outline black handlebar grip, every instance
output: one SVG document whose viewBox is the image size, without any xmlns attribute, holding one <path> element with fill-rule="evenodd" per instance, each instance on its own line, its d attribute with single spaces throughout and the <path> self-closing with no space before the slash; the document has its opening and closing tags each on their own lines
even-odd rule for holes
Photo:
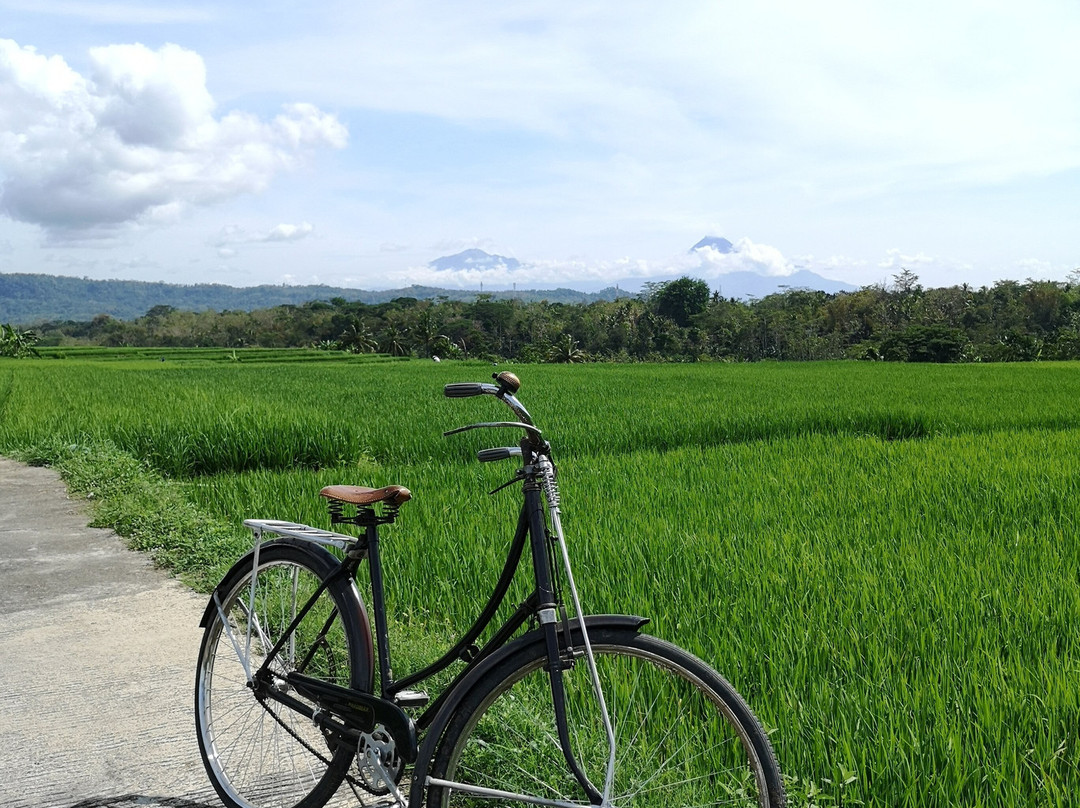
<svg viewBox="0 0 1080 808">
<path fill-rule="evenodd" d="M 470 397 L 484 394 L 483 384 L 479 383 L 451 383 L 444 386 L 444 395 L 449 398 L 455 398 Z"/>
<path fill-rule="evenodd" d="M 507 459 L 514 456 L 519 456 L 521 452 L 520 448 L 514 447 L 497 447 L 478 451 L 477 457 L 480 462 L 493 462 Z"/>
</svg>

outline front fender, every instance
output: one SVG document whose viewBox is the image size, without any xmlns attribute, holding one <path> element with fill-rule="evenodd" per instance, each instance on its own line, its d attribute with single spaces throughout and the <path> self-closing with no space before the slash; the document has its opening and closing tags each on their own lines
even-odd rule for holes
<svg viewBox="0 0 1080 808">
<path fill-rule="evenodd" d="M 428 775 L 429 766 L 442 735 L 458 706 L 476 683 L 503 660 L 534 643 L 545 644 L 543 629 L 537 628 L 522 635 L 485 658 L 451 693 L 425 733 L 418 755 L 418 763 L 413 773 L 413 783 L 424 783 Z M 584 618 L 587 630 L 609 628 L 639 630 L 649 622 L 649 618 L 629 615 L 591 615 Z M 410 789 L 410 808 L 420 808 L 426 793 L 426 787 Z M 579 636 L 580 630 L 576 621 L 571 619 L 572 635 Z"/>
</svg>

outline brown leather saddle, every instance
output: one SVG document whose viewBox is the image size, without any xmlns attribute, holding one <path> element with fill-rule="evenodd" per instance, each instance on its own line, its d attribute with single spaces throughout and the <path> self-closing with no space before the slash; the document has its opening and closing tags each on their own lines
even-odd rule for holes
<svg viewBox="0 0 1080 808">
<path fill-rule="evenodd" d="M 411 492 L 407 488 L 397 485 L 392 485 L 377 489 L 359 486 L 337 485 L 332 485 L 323 488 L 320 492 L 321 496 L 331 500 L 336 500 L 358 506 L 368 506 L 380 503 L 385 503 L 396 508 L 411 499 Z"/>
<path fill-rule="evenodd" d="M 376 489 L 362 486 L 338 485 L 325 486 L 319 494 L 328 500 L 328 507 L 333 524 L 352 524 L 360 526 L 368 526 L 393 523 L 399 508 L 412 497 L 411 492 L 403 486 L 391 485 Z"/>
</svg>

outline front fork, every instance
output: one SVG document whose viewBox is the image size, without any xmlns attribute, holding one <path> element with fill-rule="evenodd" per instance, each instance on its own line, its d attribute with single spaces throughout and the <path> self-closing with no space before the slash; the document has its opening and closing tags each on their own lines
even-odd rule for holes
<svg viewBox="0 0 1080 808">
<path fill-rule="evenodd" d="M 557 730 L 564 757 L 571 771 L 593 805 L 609 805 L 614 772 L 615 739 L 573 576 L 560 516 L 559 498 L 553 465 L 548 457 L 540 457 L 537 462 L 537 474 L 523 485 L 530 518 L 530 531 L 537 590 L 540 602 L 537 614 L 545 635 L 548 657 L 548 668 Z M 603 722 L 608 743 L 608 758 L 602 792 L 593 784 L 578 763 L 571 747 L 567 722 L 565 690 L 563 678 L 564 661 L 559 639 L 559 621 L 561 605 L 561 593 L 555 591 L 552 576 L 552 565 L 560 563 L 565 576 L 565 585 L 570 595 L 574 616 L 581 633 L 584 655 Z M 558 549 L 558 559 L 549 555 L 549 544 Z M 542 499 L 547 501 L 547 519 L 545 523 Z"/>
</svg>

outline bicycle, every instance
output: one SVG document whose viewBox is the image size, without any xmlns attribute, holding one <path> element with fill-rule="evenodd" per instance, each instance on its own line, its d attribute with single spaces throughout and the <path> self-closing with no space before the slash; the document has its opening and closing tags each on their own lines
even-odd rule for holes
<svg viewBox="0 0 1080 808">
<path fill-rule="evenodd" d="M 478 460 L 488 462 L 517 458 L 522 462 L 504 488 L 518 483 L 524 499 L 503 570 L 473 625 L 438 660 L 401 679 L 393 678 L 378 527 L 393 522 L 411 495 L 406 487 L 329 486 L 320 492 L 328 501 L 332 525 L 351 525 L 357 536 L 284 521 L 246 520 L 254 535 L 254 548 L 234 565 L 213 592 L 201 621 L 205 630 L 197 664 L 195 714 L 200 753 L 215 790 L 229 808 L 320 808 L 328 802 L 401 807 L 516 804 L 579 808 L 586 806 L 752 805 L 781 808 L 785 799 L 779 768 L 769 738 L 741 696 L 707 664 L 675 646 L 642 632 L 647 617 L 583 614 L 561 525 L 559 493 L 550 445 L 516 396 L 521 384 L 513 373 L 501 372 L 489 383 L 452 383 L 443 390 L 450 399 L 492 394 L 510 408 L 517 420 L 478 423 L 444 432 L 447 436 L 474 429 L 515 428 L 525 433 L 517 446 L 480 450 Z M 483 641 L 529 546 L 532 565 L 532 593 Z M 433 700 L 414 687 L 457 663 L 464 665 Z M 368 564 L 374 627 L 359 592 L 356 576 L 364 560 Z"/>
</svg>

